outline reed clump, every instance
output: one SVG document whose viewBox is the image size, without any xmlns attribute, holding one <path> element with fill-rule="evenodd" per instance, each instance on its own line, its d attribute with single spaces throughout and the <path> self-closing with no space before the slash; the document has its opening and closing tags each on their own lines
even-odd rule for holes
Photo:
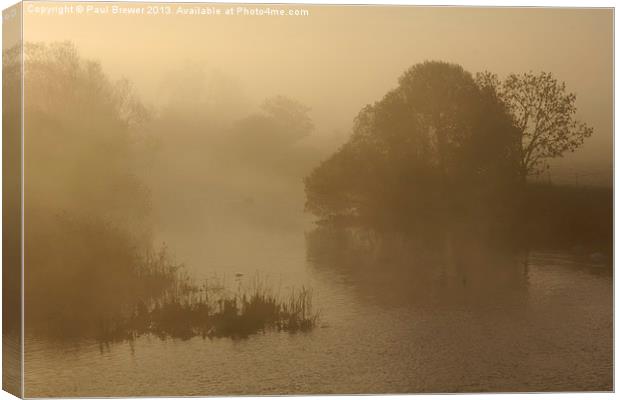
<svg viewBox="0 0 620 400">
<path fill-rule="evenodd" d="M 37 220 L 38 224 L 28 231 L 28 242 L 36 245 L 37 252 L 29 252 L 29 267 L 25 279 L 28 334 L 51 336 L 60 339 L 94 337 L 103 342 L 131 339 L 145 334 L 186 339 L 197 335 L 210 336 L 244 337 L 269 328 L 293 332 L 311 329 L 316 321 L 316 315 L 311 312 L 312 293 L 307 289 L 292 291 L 286 296 L 274 293 L 265 281 L 256 276 L 244 285 L 244 278 L 238 275 L 236 288 L 229 288 L 217 279 L 199 283 L 187 274 L 184 265 L 176 262 L 165 245 L 157 249 L 139 241 L 129 232 L 121 227 L 96 218 L 88 219 L 61 215 Z"/>
<path fill-rule="evenodd" d="M 195 285 L 188 276 L 180 276 L 173 287 L 158 299 L 149 303 L 140 301 L 133 313 L 114 329 L 102 332 L 101 339 L 108 340 L 133 338 L 147 334 L 152 334 L 163 339 L 170 338 L 187 339 L 198 336 L 205 338 L 222 337 L 245 338 L 253 334 L 270 330 L 294 333 L 308 331 L 315 327 L 320 314 L 313 310 L 313 295 L 311 290 L 305 287 L 290 290 L 285 296 L 274 292 L 265 282 L 255 278 L 250 285 L 243 286 L 239 281 L 237 290 L 230 290 L 218 281 L 206 281 L 201 285 Z"/>
</svg>

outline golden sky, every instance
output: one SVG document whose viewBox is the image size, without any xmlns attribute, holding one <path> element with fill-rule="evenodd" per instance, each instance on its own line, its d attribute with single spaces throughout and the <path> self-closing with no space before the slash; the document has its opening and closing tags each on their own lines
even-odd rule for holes
<svg viewBox="0 0 620 400">
<path fill-rule="evenodd" d="M 385 6 L 307 6 L 303 5 L 275 6 L 247 5 L 250 8 L 306 9 L 309 16 L 178 15 L 179 7 L 192 8 L 196 4 L 100 3 L 95 5 L 131 7 L 170 6 L 170 15 L 125 15 L 88 12 L 47 15 L 29 11 L 27 2 L 24 7 L 24 36 L 29 41 L 73 40 L 84 56 L 101 61 L 104 69 L 114 77 L 124 76 L 131 80 L 147 102 L 157 103 L 163 77 L 187 63 L 217 69 L 238 82 L 252 104 L 274 94 L 289 95 L 309 105 L 319 134 L 328 134 L 335 129 L 347 131 L 353 118 L 362 106 L 379 99 L 395 85 L 400 74 L 410 65 L 427 60 L 443 60 L 458 63 L 471 72 L 490 70 L 502 76 L 511 72 L 548 71 L 565 82 L 570 90 L 576 92 L 579 117 L 595 127 L 595 134 L 575 157 L 591 159 L 611 165 L 612 148 L 613 9 L 494 8 Z M 55 3 L 37 2 L 29 5 L 54 7 L 68 5 L 88 7 L 87 3 Z M 223 9 L 238 6 L 229 4 L 203 5 Z"/>
</svg>

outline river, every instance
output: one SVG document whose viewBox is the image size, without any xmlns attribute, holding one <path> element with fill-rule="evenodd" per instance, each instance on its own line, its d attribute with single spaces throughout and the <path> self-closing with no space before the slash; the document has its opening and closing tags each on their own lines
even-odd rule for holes
<svg viewBox="0 0 620 400">
<path fill-rule="evenodd" d="M 498 289 L 499 296 L 459 297 L 448 287 L 444 293 L 453 301 L 425 301 L 424 296 L 410 297 L 416 285 L 394 285 L 405 280 L 382 266 L 380 260 L 372 261 L 375 273 L 370 276 L 316 260 L 316 244 L 310 252 L 307 232 L 313 227 L 305 221 L 283 226 L 275 223 L 264 229 L 260 224 L 218 223 L 198 232 L 169 230 L 160 235 L 196 278 L 215 276 L 232 280 L 235 274 L 243 274 L 242 281 L 258 274 L 282 290 L 303 285 L 313 288 L 314 306 L 321 311 L 318 327 L 307 333 L 267 332 L 236 340 L 226 338 L 178 340 L 142 337 L 132 342 L 115 343 L 104 346 L 89 340 L 60 342 L 36 337 L 26 337 L 25 378 L 26 397 L 81 396 L 147 396 L 281 394 L 469 392 L 612 390 L 613 321 L 612 316 L 613 280 L 608 265 L 578 259 L 566 252 L 528 252 L 521 285 L 515 290 Z M 343 258 L 335 257 L 329 262 L 338 264 Z"/>
</svg>

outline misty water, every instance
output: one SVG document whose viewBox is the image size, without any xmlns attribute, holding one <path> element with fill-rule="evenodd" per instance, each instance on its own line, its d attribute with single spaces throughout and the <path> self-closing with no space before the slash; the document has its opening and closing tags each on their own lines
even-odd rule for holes
<svg viewBox="0 0 620 400">
<path fill-rule="evenodd" d="M 305 285 L 314 290 L 314 304 L 322 313 L 317 328 L 306 333 L 267 332 L 236 340 L 228 338 L 177 340 L 144 336 L 133 341 L 104 345 L 88 340 L 53 341 L 34 337 L 26 338 L 25 370 L 26 396 L 120 396 L 335 393 L 375 393 L 483 391 L 612 390 L 612 277 L 607 264 L 575 257 L 569 252 L 533 252 L 513 263 L 523 279 L 514 287 L 497 287 L 494 296 L 476 295 L 478 289 L 454 291 L 448 284 L 441 297 L 416 296 L 415 273 L 402 276 L 384 266 L 392 261 L 379 258 L 359 271 L 339 264 L 351 261 L 331 255 L 331 239 L 310 243 L 308 233 L 315 229 L 310 219 L 300 212 L 295 198 L 270 208 L 278 211 L 271 219 L 268 213 L 251 211 L 262 206 L 260 200 L 222 201 L 200 217 L 174 216 L 175 224 L 163 218 L 160 236 L 197 279 L 219 276 L 236 285 L 235 274 L 243 274 L 242 281 L 258 274 L 278 290 Z"/>
</svg>

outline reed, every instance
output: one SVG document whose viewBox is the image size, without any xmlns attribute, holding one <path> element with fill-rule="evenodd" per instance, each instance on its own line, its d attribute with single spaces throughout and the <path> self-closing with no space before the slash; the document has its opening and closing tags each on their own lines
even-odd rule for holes
<svg viewBox="0 0 620 400">
<path fill-rule="evenodd" d="M 149 333 L 163 339 L 169 338 L 188 339 L 198 336 L 205 338 L 222 337 L 245 338 L 253 334 L 270 330 L 294 333 L 308 331 L 315 327 L 320 314 L 313 310 L 313 295 L 311 290 L 305 287 L 297 290 L 293 289 L 284 296 L 274 292 L 267 282 L 255 276 L 249 285 L 243 285 L 239 282 L 236 290 L 228 289 L 219 281 L 206 281 L 201 285 L 195 285 L 187 275 L 178 275 L 173 286 L 157 299 L 149 302 L 139 302 L 132 314 L 108 329 L 102 330 L 99 339 L 103 341 L 112 341 L 122 339 L 132 339 Z"/>
<path fill-rule="evenodd" d="M 165 245 L 157 249 L 139 241 L 129 232 L 120 227 L 96 218 L 88 219 L 67 216 L 63 214 L 45 219 L 28 231 L 30 243 L 38 250 L 29 254 L 29 268 L 25 278 L 27 321 L 28 334 L 50 336 L 63 339 L 72 338 L 96 337 L 103 342 L 129 339 L 146 334 L 187 339 L 196 335 L 242 337 L 271 328 L 289 331 L 306 330 L 313 326 L 315 318 L 311 311 L 311 293 L 305 289 L 291 292 L 287 297 L 276 295 L 267 281 L 257 276 L 247 279 L 237 276 L 236 287 L 227 287 L 222 279 L 198 282 L 187 274 L 183 264 L 177 263 Z"/>
</svg>

